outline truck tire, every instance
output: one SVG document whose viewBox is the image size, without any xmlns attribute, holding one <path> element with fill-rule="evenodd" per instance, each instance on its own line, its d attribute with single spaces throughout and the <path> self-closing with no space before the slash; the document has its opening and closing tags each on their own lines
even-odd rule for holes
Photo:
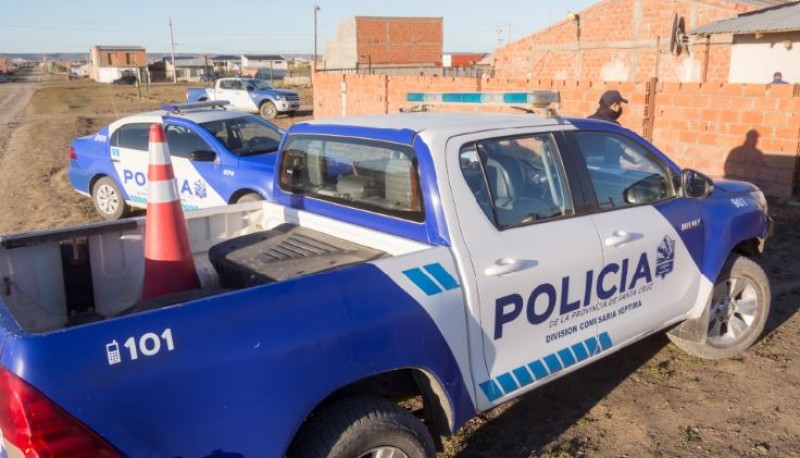
<svg viewBox="0 0 800 458">
<path fill-rule="evenodd" d="M 308 419 L 295 440 L 287 456 L 291 458 L 375 458 L 379 456 L 390 456 L 396 458 L 435 458 L 436 454 L 433 441 L 426 427 L 408 411 L 382 398 L 367 396 L 354 396 L 337 401 L 322 408 Z"/>
<path fill-rule="evenodd" d="M 274 104 L 270 101 L 265 101 L 260 105 L 259 110 L 260 116 L 265 119 L 274 119 L 278 113 L 276 108 Z"/>
<path fill-rule="evenodd" d="M 247 192 L 236 199 L 235 203 L 261 201 L 265 199 L 259 194 L 252 192 Z"/>
<path fill-rule="evenodd" d="M 749 348 L 761 335 L 770 311 L 771 295 L 769 281 L 761 266 L 752 260 L 740 255 L 732 255 L 727 261 L 717 279 L 701 323 L 704 334 L 696 340 L 686 339 L 678 333 L 667 333 L 670 340 L 679 347 L 690 354 L 703 359 L 720 359 L 734 357 Z"/>
<path fill-rule="evenodd" d="M 94 185 L 92 189 L 92 197 L 95 208 L 102 217 L 107 220 L 116 220 L 129 215 L 130 208 L 125 202 L 119 188 L 115 182 L 108 177 L 101 177 Z"/>
</svg>

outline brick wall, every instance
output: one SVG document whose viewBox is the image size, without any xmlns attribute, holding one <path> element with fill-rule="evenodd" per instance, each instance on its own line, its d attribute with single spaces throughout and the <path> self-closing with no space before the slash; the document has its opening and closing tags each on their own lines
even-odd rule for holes
<svg viewBox="0 0 800 458">
<path fill-rule="evenodd" d="M 723 175 L 754 182 L 770 195 L 784 197 L 792 196 L 797 158 L 800 153 L 800 86 L 780 85 L 753 85 L 718 83 L 660 83 L 656 85 L 652 142 L 682 166 L 694 168 L 715 176 Z M 316 118 L 392 113 L 410 105 L 405 99 L 405 93 L 419 91 L 495 91 L 553 89 L 561 93 L 562 101 L 559 111 L 564 116 L 586 117 L 595 110 L 601 94 L 607 89 L 619 89 L 629 101 L 621 120 L 624 126 L 640 134 L 644 133 L 647 82 L 590 82 L 573 80 L 493 78 L 489 79 L 375 75 L 349 75 L 316 73 L 314 77 L 314 113 Z M 486 111 L 488 107 L 472 106 L 443 106 L 435 109 L 443 111 L 454 110 Z M 489 108 L 495 110 L 519 112 L 509 108 Z"/>
<path fill-rule="evenodd" d="M 356 34 L 358 62 L 363 65 L 397 65 L 418 64 L 441 65 L 443 41 L 443 18 L 380 17 L 356 17 Z"/>
<path fill-rule="evenodd" d="M 693 37 L 689 52 L 673 53 L 670 48 L 673 24 L 678 20 L 683 22 L 685 31 L 722 19 L 733 17 L 749 8 L 732 2 L 709 0 L 604 0 L 581 12 L 578 21 L 565 20 L 539 32 L 516 41 L 495 51 L 495 76 L 505 78 L 542 78 L 617 81 L 644 81 L 656 75 L 660 80 L 678 82 L 727 81 L 732 37 L 728 35 L 714 36 L 708 46 L 703 38 Z"/>
</svg>

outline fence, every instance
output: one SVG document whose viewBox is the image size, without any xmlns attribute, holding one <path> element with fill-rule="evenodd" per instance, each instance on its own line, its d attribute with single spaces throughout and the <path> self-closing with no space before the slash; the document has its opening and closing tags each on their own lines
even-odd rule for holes
<svg viewBox="0 0 800 458">
<path fill-rule="evenodd" d="M 498 91 L 544 89 L 559 90 L 562 100 L 559 112 L 565 116 L 585 117 L 595 110 L 601 94 L 608 89 L 619 89 L 630 102 L 620 120 L 624 126 L 651 139 L 655 145 L 684 167 L 695 168 L 711 175 L 742 179 L 756 183 L 769 195 L 786 198 L 794 194 L 795 172 L 800 152 L 800 85 L 779 85 L 712 83 L 660 83 L 656 81 L 615 83 L 553 80 L 501 79 L 466 77 L 412 76 L 318 73 L 314 75 L 314 113 L 316 118 L 391 113 L 409 105 L 405 100 L 405 93 L 417 91 Z M 486 110 L 478 106 L 443 106 L 439 110 Z"/>
<path fill-rule="evenodd" d="M 374 66 L 367 64 L 349 68 L 318 69 L 318 72 L 330 74 L 348 74 L 381 75 L 404 76 L 432 76 L 455 77 L 479 77 L 484 75 L 489 70 L 485 67 L 477 66 L 457 67 L 425 66 L 400 67 L 396 66 Z"/>
</svg>

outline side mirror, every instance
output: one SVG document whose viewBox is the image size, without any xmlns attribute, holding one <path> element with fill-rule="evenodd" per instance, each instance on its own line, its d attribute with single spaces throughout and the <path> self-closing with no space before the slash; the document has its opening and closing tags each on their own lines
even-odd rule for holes
<svg viewBox="0 0 800 458">
<path fill-rule="evenodd" d="M 208 150 L 197 150 L 190 153 L 189 160 L 197 162 L 214 162 L 217 156 L 215 152 Z"/>
<path fill-rule="evenodd" d="M 623 190 L 623 198 L 626 203 L 635 205 L 640 204 L 644 204 L 658 200 L 664 197 L 665 193 L 665 186 L 661 175 L 657 174 L 652 174 L 632 184 Z"/>
<path fill-rule="evenodd" d="M 248 85 L 246 88 L 247 91 L 253 91 L 256 89 L 252 86 Z"/>
<path fill-rule="evenodd" d="M 683 169 L 681 177 L 681 186 L 684 196 L 690 198 L 702 199 L 710 195 L 713 190 L 713 181 L 705 175 L 692 169 Z"/>
</svg>

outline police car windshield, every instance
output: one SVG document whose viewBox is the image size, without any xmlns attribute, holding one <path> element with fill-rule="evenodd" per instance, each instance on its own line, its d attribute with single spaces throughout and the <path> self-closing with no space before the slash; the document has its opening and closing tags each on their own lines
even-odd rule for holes
<svg viewBox="0 0 800 458">
<path fill-rule="evenodd" d="M 247 115 L 241 117 L 207 122 L 199 124 L 213 135 L 222 145 L 230 151 L 240 156 L 248 156 L 275 152 L 279 145 L 283 132 L 275 126 L 255 116 Z"/>
<path fill-rule="evenodd" d="M 255 79 L 251 79 L 246 81 L 247 86 L 252 86 L 254 89 L 259 90 L 265 90 L 272 89 L 272 87 L 268 82 L 264 80 Z"/>
</svg>

